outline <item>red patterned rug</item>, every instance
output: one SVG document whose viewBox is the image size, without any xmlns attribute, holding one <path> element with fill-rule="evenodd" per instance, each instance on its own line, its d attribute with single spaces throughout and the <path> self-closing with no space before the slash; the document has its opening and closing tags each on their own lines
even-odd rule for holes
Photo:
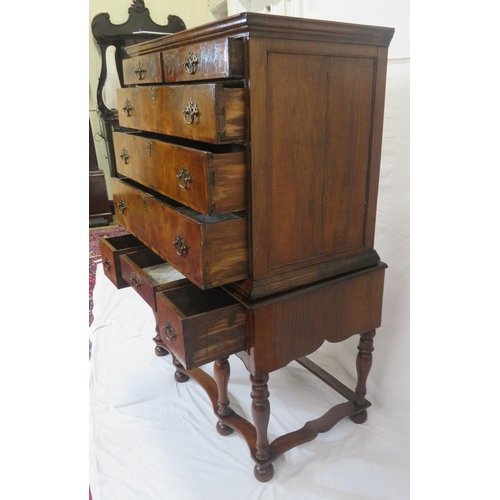
<svg viewBox="0 0 500 500">
<path fill-rule="evenodd" d="M 89 229 L 89 327 L 93 321 L 93 316 L 92 312 L 93 308 L 93 292 L 95 284 L 95 280 L 97 263 L 101 257 L 99 242 L 100 237 L 110 237 L 128 234 L 122 227 L 117 225 L 118 226 L 111 226 L 103 228 Z M 90 360 L 92 346 L 91 342 L 89 340 L 89 358 Z M 92 495 L 89 487 L 89 500 L 92 500 Z"/>
<path fill-rule="evenodd" d="M 97 263 L 101 257 L 99 243 L 99 239 L 102 237 L 110 237 L 128 234 L 127 231 L 120 226 L 117 225 L 104 228 L 89 229 L 89 234 L 89 327 L 93 321 L 93 316 L 92 312 L 93 308 L 93 292 L 95 284 L 95 278 Z"/>
</svg>

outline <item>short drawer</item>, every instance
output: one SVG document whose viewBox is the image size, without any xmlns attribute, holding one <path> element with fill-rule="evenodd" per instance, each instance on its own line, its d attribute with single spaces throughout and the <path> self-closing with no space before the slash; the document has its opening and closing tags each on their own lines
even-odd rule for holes
<svg viewBox="0 0 500 500">
<path fill-rule="evenodd" d="M 244 307 L 222 289 L 218 288 L 203 292 L 192 284 L 157 293 L 157 329 L 164 344 L 170 350 L 186 369 L 190 369 L 244 350 L 246 349 L 246 319 Z"/>
<path fill-rule="evenodd" d="M 243 40 L 225 37 L 219 39 L 196 43 L 170 49 L 162 52 L 165 82 L 195 81 L 200 80 L 230 78 L 244 78 L 244 63 Z"/>
<path fill-rule="evenodd" d="M 104 272 L 110 281 L 119 289 L 130 286 L 123 278 L 122 274 L 120 256 L 129 253 L 146 248 L 144 244 L 131 234 L 105 238 L 100 238 L 99 242 Z"/>
<path fill-rule="evenodd" d="M 152 309 L 156 311 L 156 292 L 170 288 L 182 284 L 188 284 L 189 282 L 183 275 L 151 250 L 147 248 L 139 251 L 121 256 L 120 259 L 123 279 L 134 288 L 134 289 L 146 302 Z"/>
<path fill-rule="evenodd" d="M 160 53 L 154 53 L 134 57 L 123 60 L 123 73 L 124 81 L 125 85 L 143 84 L 159 83 L 163 82 L 162 66 Z"/>
<path fill-rule="evenodd" d="M 150 191 L 130 181 L 112 178 L 113 197 L 117 222 L 141 240 L 151 249 L 176 268 L 191 281 L 203 289 L 210 288 L 247 278 L 248 274 L 247 219 L 242 213 L 213 216 L 206 216 Z"/>
<path fill-rule="evenodd" d="M 113 139 L 118 173 L 192 208 L 197 211 L 207 215 L 220 214 L 244 210 L 246 206 L 246 165 L 244 151 L 214 153 L 181 146 L 160 140 L 151 139 L 137 135 L 114 132 Z M 217 149 L 228 147 L 222 146 Z"/>
<path fill-rule="evenodd" d="M 149 86 L 117 89 L 118 114 L 120 126 L 163 134 L 216 144 L 243 142 L 245 138 L 245 100 L 243 88 L 227 87 L 220 83 L 159 86 L 155 87 Z"/>
</svg>

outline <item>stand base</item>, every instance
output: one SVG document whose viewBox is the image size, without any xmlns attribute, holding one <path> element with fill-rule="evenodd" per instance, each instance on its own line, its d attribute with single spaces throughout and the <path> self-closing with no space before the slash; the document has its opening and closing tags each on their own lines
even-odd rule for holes
<svg viewBox="0 0 500 500">
<path fill-rule="evenodd" d="M 367 419 L 366 409 L 372 405 L 368 400 L 361 405 L 355 403 L 356 394 L 339 381 L 316 365 L 306 357 L 296 360 L 348 400 L 347 402 L 336 405 L 319 418 L 308 422 L 300 429 L 283 435 L 275 439 L 269 446 L 269 457 L 265 460 L 260 460 L 257 456 L 256 440 L 257 434 L 255 426 L 232 410 L 225 416 L 218 414 L 218 390 L 215 380 L 207 373 L 199 368 L 186 370 L 178 362 L 176 366 L 175 379 L 179 382 L 185 382 L 192 378 L 200 384 L 210 398 L 214 413 L 218 419 L 216 430 L 220 435 L 225 436 L 232 434 L 235 430 L 246 440 L 251 456 L 255 463 L 254 476 L 259 482 L 267 482 L 274 476 L 274 467 L 272 462 L 292 448 L 313 440 L 321 433 L 327 432 L 343 418 L 348 417 L 356 424 L 364 423 Z M 158 348 L 168 349 L 161 341 L 154 339 Z"/>
</svg>

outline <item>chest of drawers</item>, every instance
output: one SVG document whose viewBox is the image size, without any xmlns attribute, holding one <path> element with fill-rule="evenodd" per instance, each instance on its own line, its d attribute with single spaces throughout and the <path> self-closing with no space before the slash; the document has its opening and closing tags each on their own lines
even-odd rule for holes
<svg viewBox="0 0 500 500">
<path fill-rule="evenodd" d="M 117 91 L 120 128 L 114 135 L 117 175 L 112 184 L 117 221 L 155 255 L 149 263 L 146 250 L 135 246 L 110 257 L 121 264 L 105 271 L 116 282 L 127 282 L 147 297 L 156 319 L 156 354 L 171 353 L 177 369 L 175 378 L 181 382 L 195 377 L 211 398 L 221 435 L 237 430 L 248 443 L 257 479 L 267 482 L 273 475 L 273 461 L 290 448 L 312 439 L 348 415 L 357 424 L 367 419 L 366 380 L 370 369 L 375 329 L 380 326 L 385 265 L 373 248 L 381 149 L 387 53 L 394 29 L 245 13 L 237 16 L 128 48 L 124 69 L 126 87 Z M 296 360 L 348 399 L 308 426 L 269 442 L 266 432 L 270 413 L 268 374 Z M 358 384 L 353 392 L 305 358 L 325 341 L 339 342 L 353 335 L 361 335 L 357 360 Z M 227 395 L 230 354 L 237 354 L 250 372 L 253 425 L 231 409 Z M 166 265 L 183 274 L 167 273 L 170 278 L 151 278 L 158 268 Z M 198 367 L 214 360 L 214 379 Z"/>
</svg>

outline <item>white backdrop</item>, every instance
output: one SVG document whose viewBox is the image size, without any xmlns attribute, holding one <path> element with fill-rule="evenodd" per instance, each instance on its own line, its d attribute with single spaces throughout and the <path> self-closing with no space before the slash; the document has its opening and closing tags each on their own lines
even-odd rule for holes
<svg viewBox="0 0 500 500">
<path fill-rule="evenodd" d="M 223 439 L 215 430 L 216 420 L 205 392 L 193 381 L 183 384 L 174 383 L 171 357 L 157 358 L 153 352 L 154 321 L 151 311 L 132 289 L 116 290 L 104 276 L 99 265 L 95 294 L 94 321 L 90 333 L 94 351 L 90 363 L 90 483 L 95 500 L 215 499 L 367 499 L 402 500 L 409 497 L 409 81 L 409 59 L 400 59 L 389 62 L 376 239 L 376 249 L 387 265 L 382 326 L 375 337 L 374 363 L 368 381 L 368 399 L 373 403 L 367 423 L 357 426 L 347 419 L 313 441 L 289 451 L 275 462 L 275 476 L 269 483 L 260 484 L 253 477 L 253 465 L 245 441 L 236 433 Z M 307 421 L 317 417 L 342 398 L 295 363 L 271 374 L 269 384 L 272 413 L 269 430 L 270 439 L 299 428 Z M 338 345 L 324 344 L 311 358 L 349 386 L 355 386 L 356 337 Z M 230 395 L 234 409 L 250 419 L 250 386 L 247 373 L 240 361 L 233 355 Z"/>
</svg>

